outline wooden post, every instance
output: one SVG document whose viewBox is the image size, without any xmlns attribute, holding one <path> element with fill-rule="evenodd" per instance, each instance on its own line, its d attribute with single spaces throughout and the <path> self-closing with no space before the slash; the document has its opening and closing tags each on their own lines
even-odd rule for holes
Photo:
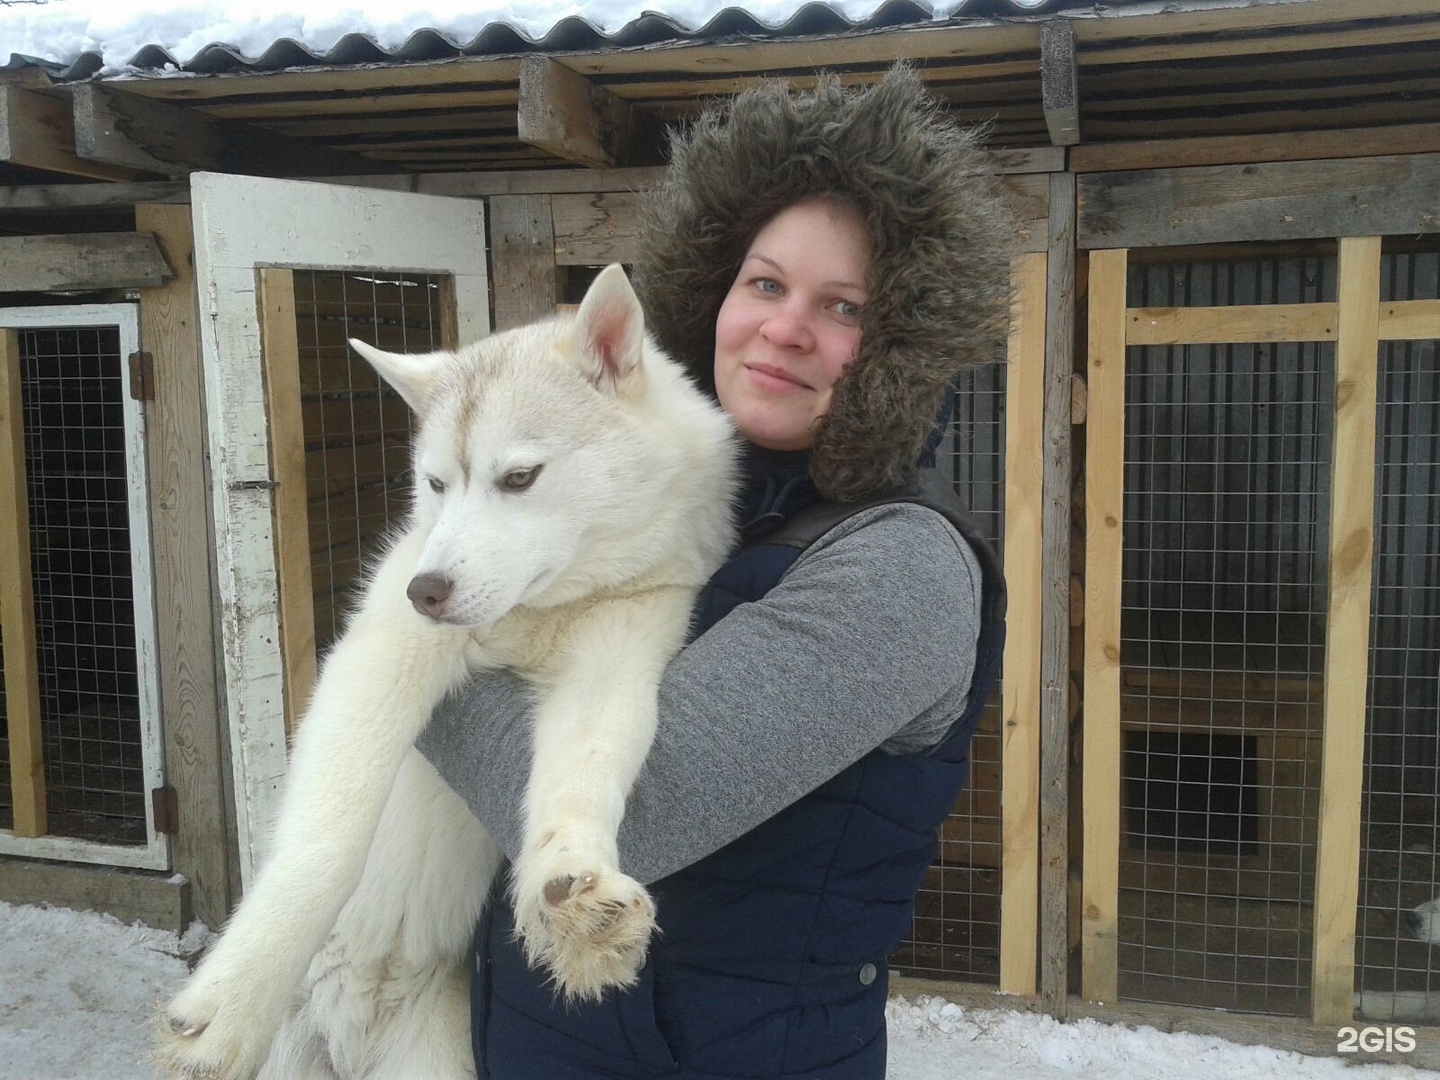
<svg viewBox="0 0 1440 1080">
<path fill-rule="evenodd" d="M 1123 539 L 1122 518 L 1124 431 L 1127 250 L 1092 251 L 1089 263 L 1089 335 L 1086 462 L 1085 654 L 1082 971 L 1082 995 L 1087 1001 L 1113 1003 L 1118 999 L 1118 906 L 1121 784 L 1120 707 L 1120 625 Z"/>
<path fill-rule="evenodd" d="M 1019 255 L 1011 266 L 1015 303 L 1012 310 L 1006 388 L 1005 504 L 1005 564 L 1008 589 L 1007 629 L 1002 690 L 1002 858 L 1000 930 L 1000 991 L 1029 996 L 1036 993 L 1039 881 L 1039 793 L 1041 606 L 1044 443 L 1039 434 L 1044 431 L 1047 256 L 1038 252 Z"/>
<path fill-rule="evenodd" d="M 139 337 L 157 372 L 153 400 L 146 404 L 157 644 L 167 783 L 175 789 L 180 826 L 171 839 L 172 868 L 190 880 L 194 915 L 214 928 L 225 921 L 238 886 L 228 745 L 222 731 L 216 651 L 217 618 L 212 570 L 213 558 L 199 331 L 190 207 L 182 204 L 137 205 L 136 228 L 153 233 L 177 276 L 164 285 L 139 289 Z"/>
<path fill-rule="evenodd" d="M 26 482 L 19 341 L 15 329 L 0 330 L 0 505 L 9 511 L 0 515 L 0 632 L 4 641 L 4 677 L 13 814 L 13 833 L 18 837 L 37 837 L 46 833 L 46 802 L 33 587 Z"/>
<path fill-rule="evenodd" d="M 1040 939 L 1039 992 L 1046 1008 L 1054 1015 L 1064 1015 L 1067 990 L 1067 890 L 1069 847 L 1070 680 L 1068 666 L 1070 647 L 1069 599 L 1072 465 L 1071 386 L 1074 372 L 1075 244 L 1075 177 L 1061 171 L 1049 177 L 1046 245 L 1045 340 L 1042 512 L 1040 703 L 1039 873 L 1040 889 Z"/>
<path fill-rule="evenodd" d="M 291 739 L 314 690 L 317 674 L 312 573 L 310 550 L 304 426 L 302 418 L 294 276 L 290 269 L 258 269 L 257 274 L 258 303 L 272 477 L 276 485 L 273 515 L 286 733 Z"/>
<path fill-rule="evenodd" d="M 1354 959 L 1359 878 L 1361 812 L 1371 605 L 1380 261 L 1380 237 L 1341 237 L 1338 268 L 1339 321 L 1336 357 L 1325 660 L 1321 791 L 1317 851 L 1312 1009 L 1315 1023 L 1342 1026 L 1353 1018 Z"/>
</svg>

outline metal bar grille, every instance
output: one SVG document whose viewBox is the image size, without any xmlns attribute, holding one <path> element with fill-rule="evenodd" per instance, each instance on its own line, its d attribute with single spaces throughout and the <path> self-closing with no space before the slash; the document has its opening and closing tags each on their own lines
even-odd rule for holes
<svg viewBox="0 0 1440 1080">
<path fill-rule="evenodd" d="M 1284 343 L 1130 348 L 1127 358 L 1124 563 L 1121 624 L 1122 828 L 1119 966 L 1120 994 L 1127 999 L 1285 1014 L 1307 1013 L 1318 789 L 1327 501 L 1334 346 Z M 1334 299 L 1335 261 L 1319 256 L 1131 268 L 1128 303 L 1147 307 L 1306 303 Z"/>
<path fill-rule="evenodd" d="M 1001 868 L 1001 750 L 998 688 L 981 720 L 971 745 L 971 772 L 964 791 L 942 829 L 938 861 L 931 868 L 917 897 L 912 933 L 892 957 L 893 964 L 910 974 L 998 984 Z M 954 417 L 939 451 L 937 462 L 998 552 L 1003 551 L 1004 433 L 1005 366 L 999 364 L 968 370 L 953 393 Z"/>
<path fill-rule="evenodd" d="M 1360 903 L 1357 918 L 1357 986 L 1362 1016 L 1379 1020 L 1440 1021 L 1440 956 L 1430 942 L 1440 936 L 1440 918 L 1431 929 L 1425 906 L 1440 892 L 1436 804 L 1440 794 L 1440 491 L 1440 372 L 1434 340 L 1382 343 L 1380 358 L 1376 463 L 1375 546 Z M 1383 300 L 1433 299 L 1440 295 L 1440 255 L 1433 251 L 1389 253 L 1382 261 Z"/>
<path fill-rule="evenodd" d="M 53 835 L 124 844 L 146 844 L 145 780 L 140 715 L 121 361 L 118 331 L 111 327 L 21 330 L 22 400 L 49 832 Z M 12 806 L 8 774 L 0 780 L 0 821 L 9 825 Z M 0 758 L 7 756 L 8 744 L 0 743 Z"/>
<path fill-rule="evenodd" d="M 370 560 L 374 558 L 388 529 L 402 520 L 409 506 L 411 421 L 407 406 L 348 345 L 347 338 L 358 337 L 389 351 L 419 353 L 440 348 L 440 278 L 297 270 L 294 275 L 306 462 L 317 651 L 322 652 L 337 637 Z"/>
</svg>

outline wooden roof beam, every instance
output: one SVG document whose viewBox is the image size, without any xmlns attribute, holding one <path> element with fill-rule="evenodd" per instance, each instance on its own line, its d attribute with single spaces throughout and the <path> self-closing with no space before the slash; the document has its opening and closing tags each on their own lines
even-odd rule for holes
<svg viewBox="0 0 1440 1080">
<path fill-rule="evenodd" d="M 233 120 L 218 119 L 191 108 L 146 98 L 101 84 L 91 83 L 74 86 L 73 115 L 76 153 L 85 160 L 149 172 L 180 175 L 202 170 L 277 177 L 369 173 L 386 167 L 371 158 L 284 136 Z"/>
<path fill-rule="evenodd" d="M 0 238 L 0 293 L 55 291 L 81 291 L 161 285 L 174 275 L 152 233 L 121 233 L 62 234 Z"/>
<path fill-rule="evenodd" d="M 88 160 L 77 155 L 71 111 L 66 101 L 13 85 L 0 85 L 0 160 L 9 164 L 69 175 L 104 180 L 134 180 L 146 174 Z"/>
<path fill-rule="evenodd" d="M 640 110 L 556 60 L 544 55 L 527 55 L 521 61 L 516 130 L 521 141 L 564 160 L 591 168 L 608 168 L 631 163 L 645 152 L 650 121 Z"/>
<path fill-rule="evenodd" d="M 1041 52 L 1042 106 L 1052 144 L 1056 146 L 1071 146 L 1080 143 L 1078 72 L 1074 31 L 1071 21 L 1059 19 L 1045 22 L 1041 29 Z"/>
</svg>

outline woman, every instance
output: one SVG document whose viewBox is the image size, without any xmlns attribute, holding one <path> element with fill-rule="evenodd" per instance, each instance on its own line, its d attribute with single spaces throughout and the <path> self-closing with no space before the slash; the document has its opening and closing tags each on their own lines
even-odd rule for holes
<svg viewBox="0 0 1440 1080">
<path fill-rule="evenodd" d="M 659 733 L 621 828 L 622 869 L 651 886 L 660 925 L 638 985 L 591 1006 L 566 1006 L 524 962 L 504 898 L 497 895 L 477 935 L 473 1019 L 478 1074 L 498 1080 L 590 1080 L 614 1077 L 877 1079 L 885 1075 L 885 958 L 907 931 L 914 897 L 934 852 L 935 831 L 964 783 L 970 734 L 993 681 L 1002 630 L 1003 583 L 978 533 L 944 495 L 920 485 L 918 467 L 953 373 L 964 364 L 999 359 L 1013 226 L 971 137 L 945 121 L 910 70 L 897 67 L 868 92 L 848 93 L 827 77 L 805 96 L 763 86 L 709 111 L 673 144 L 672 166 L 647 215 L 636 279 L 654 334 L 718 399 L 747 443 L 740 548 L 712 580 L 697 605 L 694 640 L 668 669 L 661 688 Z M 528 750 L 522 687 L 494 675 L 439 711 L 420 747 L 513 854 Z"/>
</svg>

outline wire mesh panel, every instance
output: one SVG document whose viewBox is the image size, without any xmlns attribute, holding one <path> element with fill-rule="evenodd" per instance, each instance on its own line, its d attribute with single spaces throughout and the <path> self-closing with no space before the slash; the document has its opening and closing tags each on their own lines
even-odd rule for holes
<svg viewBox="0 0 1440 1080">
<path fill-rule="evenodd" d="M 896 966 L 910 974 L 987 983 L 998 983 L 1001 864 L 1001 756 L 999 688 L 981 719 L 971 745 L 971 771 L 965 789 L 942 829 L 939 854 L 917 898 L 912 934 L 891 959 Z M 997 364 L 967 371 L 954 393 L 954 417 L 938 453 L 938 463 L 999 553 L 1003 539 L 1005 367 Z"/>
<path fill-rule="evenodd" d="M 1122 839 L 1118 953 L 1120 994 L 1129 999 L 1287 1014 L 1308 1012 L 1320 751 L 1325 563 L 1334 349 L 1328 342 L 1133 347 L 1127 351 L 1124 540 L 1121 634 Z M 1303 303 L 1334 299 L 1335 260 L 1316 256 L 1130 268 L 1130 305 L 1168 307 Z"/>
<path fill-rule="evenodd" d="M 48 835 L 124 845 L 147 844 L 145 745 L 132 559 L 131 488 L 119 329 L 113 325 L 26 329 L 19 332 L 24 448 Z M 8 770 L 0 778 L 0 824 L 11 827 L 14 811 Z M 0 758 L 8 758 L 8 737 L 0 746 Z"/>
<path fill-rule="evenodd" d="M 1375 534 L 1361 889 L 1357 926 L 1357 987 L 1365 1018 L 1440 1021 L 1440 953 L 1429 942 L 1440 941 L 1440 917 L 1431 923 L 1427 904 L 1440 893 L 1436 806 L 1440 793 L 1440 379 L 1435 340 L 1382 342 L 1378 383 Z M 1382 260 L 1383 300 L 1433 300 L 1440 296 L 1440 253 L 1423 251 L 1388 252 Z"/>
<path fill-rule="evenodd" d="M 353 336 L 392 352 L 417 353 L 440 349 L 440 279 L 417 275 L 374 275 L 320 271 L 294 271 L 317 649 L 320 653 L 338 636 L 364 573 L 381 548 L 388 529 L 401 522 L 410 502 L 410 414 L 407 406 L 346 343 Z"/>
</svg>

